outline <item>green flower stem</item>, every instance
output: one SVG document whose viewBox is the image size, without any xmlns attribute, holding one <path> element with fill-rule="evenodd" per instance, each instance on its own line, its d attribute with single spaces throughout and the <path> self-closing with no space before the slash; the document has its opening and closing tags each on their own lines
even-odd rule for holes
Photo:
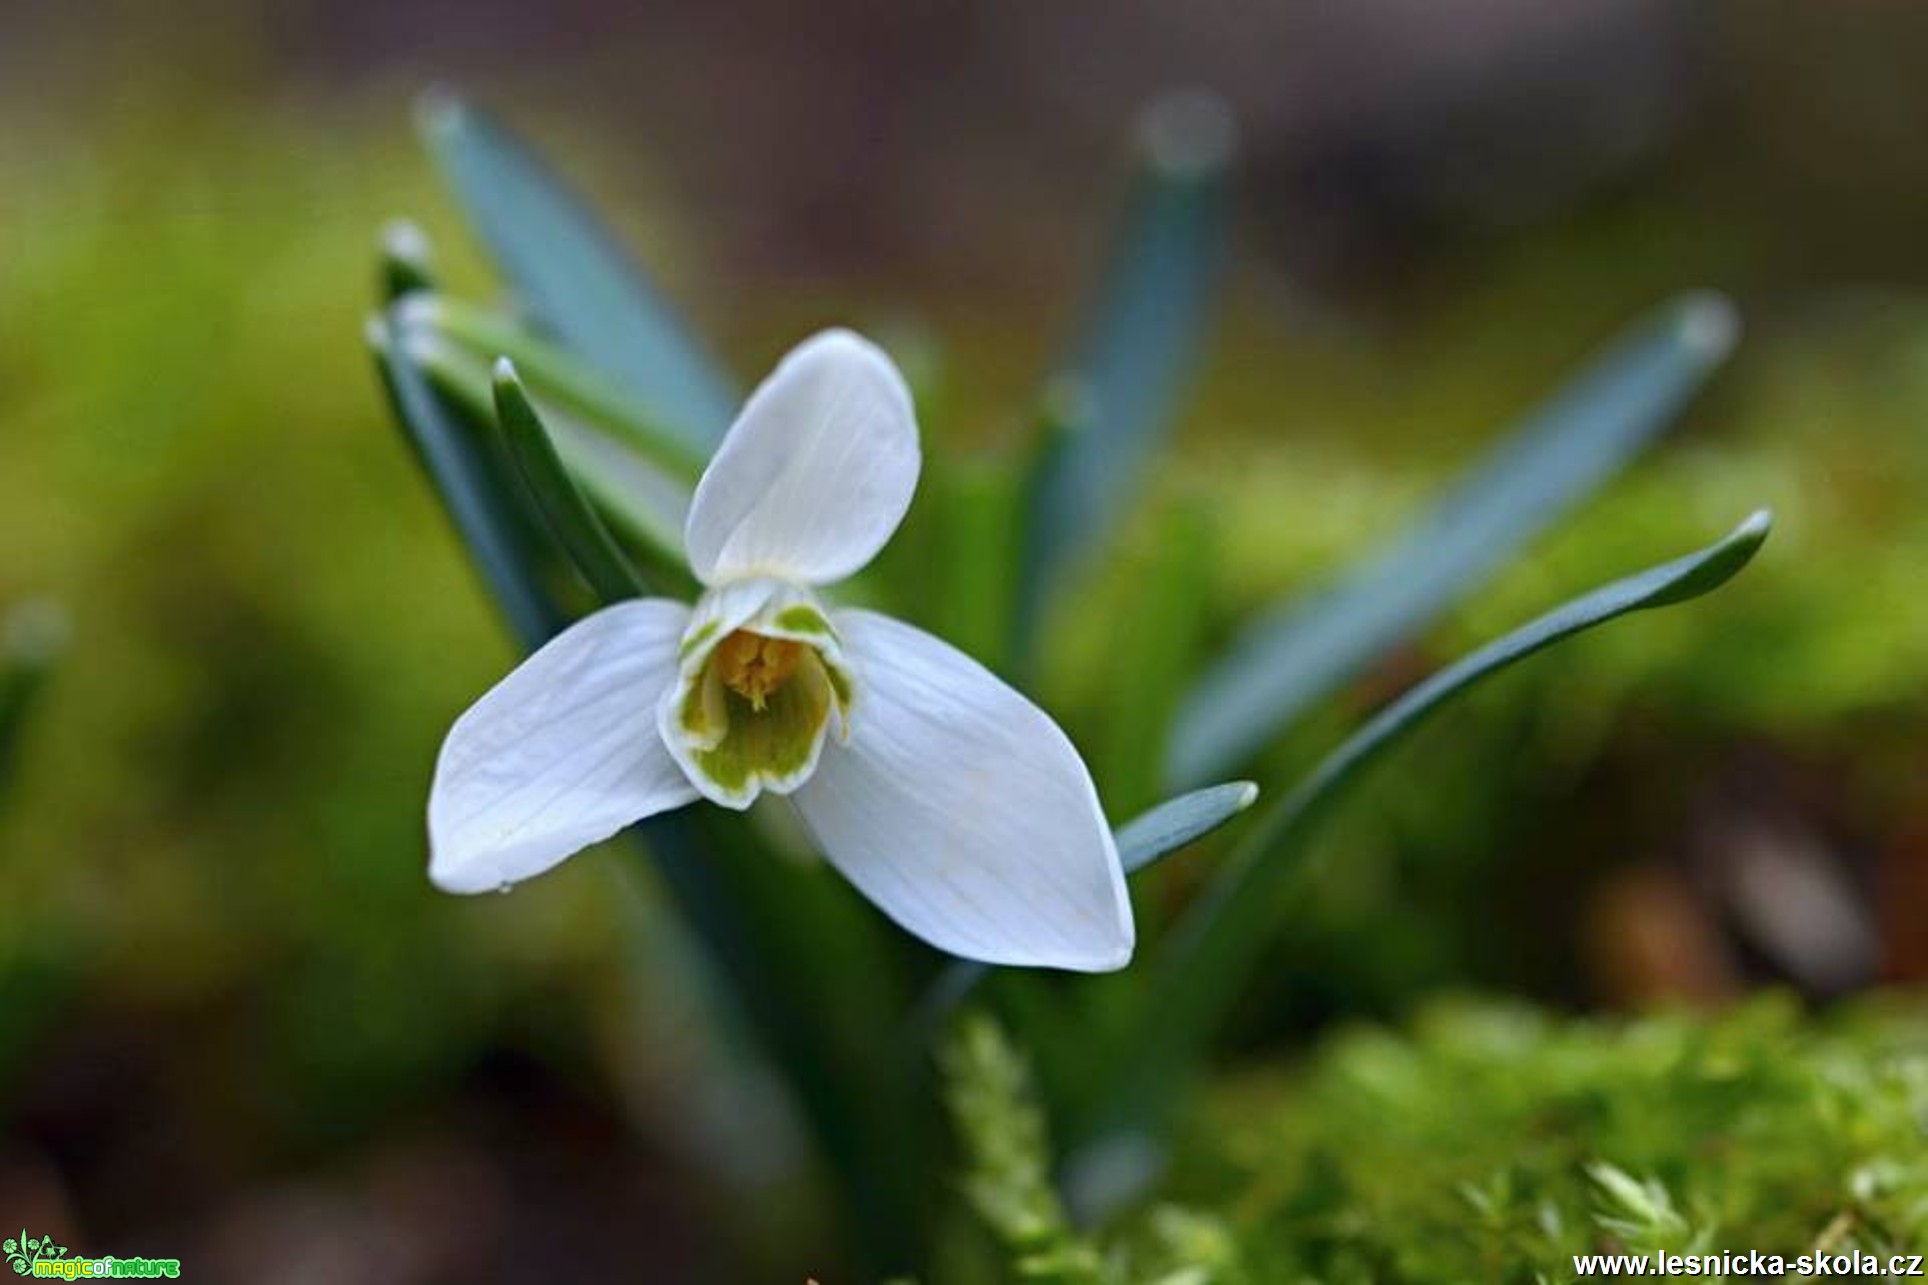
<svg viewBox="0 0 1928 1285">
<path fill-rule="evenodd" d="M 841 1210 L 867 1280 L 921 1266 L 932 1210 L 928 1204 L 935 1145 L 934 1118 L 925 1083 L 878 1050 L 875 1032 L 887 1029 L 899 997 L 877 981 L 900 971 L 872 916 L 818 867 L 771 854 L 745 818 L 701 805 L 644 821 L 632 829 L 654 859 L 654 872 L 703 947 L 725 1008 L 779 1072 L 841 1196 Z"/>
</svg>

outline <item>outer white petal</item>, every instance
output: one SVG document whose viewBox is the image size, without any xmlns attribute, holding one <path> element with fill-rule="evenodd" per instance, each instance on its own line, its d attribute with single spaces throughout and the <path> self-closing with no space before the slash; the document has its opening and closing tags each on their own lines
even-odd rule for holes
<svg viewBox="0 0 1928 1285">
<path fill-rule="evenodd" d="M 949 953 L 991 962 L 1099 971 L 1121 968 L 1130 958 L 1135 934 L 1119 858 L 1088 771 L 1074 747 L 1049 716 L 967 656 L 929 634 L 875 613 L 845 610 L 834 618 L 862 683 L 862 716 L 848 745 L 826 747 L 815 774 L 793 797 L 806 824 L 831 862 L 898 924 Z"/>
<path fill-rule="evenodd" d="M 695 575 L 710 584 L 747 576 L 767 576 L 814 585 L 841 580 L 868 563 L 898 526 L 910 503 L 921 464 L 911 395 L 891 359 L 874 344 L 846 330 L 828 330 L 798 345 L 754 392 L 698 483 L 685 529 L 686 550 Z"/>
<path fill-rule="evenodd" d="M 579 621 L 540 648 L 457 719 L 441 749 L 429 800 L 430 880 L 448 892 L 470 893 L 496 889 L 537 874 L 638 819 L 690 802 L 697 794 L 659 739 L 655 704 L 676 677 L 676 647 L 690 613 L 681 603 L 652 599 L 619 603 Z"/>
</svg>

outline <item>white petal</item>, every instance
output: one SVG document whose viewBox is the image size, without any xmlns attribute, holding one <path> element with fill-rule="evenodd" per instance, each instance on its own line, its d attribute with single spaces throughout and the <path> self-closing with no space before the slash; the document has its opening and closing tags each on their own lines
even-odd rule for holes
<svg viewBox="0 0 1928 1285">
<path fill-rule="evenodd" d="M 815 774 L 793 799 L 828 860 L 905 929 L 953 954 L 998 963 L 1103 971 L 1124 966 L 1135 936 L 1120 862 L 1090 776 L 1076 750 L 1049 716 L 961 652 L 926 633 L 872 612 L 844 611 L 834 618 L 862 683 L 862 716 L 848 745 L 826 747 Z"/>
<path fill-rule="evenodd" d="M 910 392 L 889 357 L 868 341 L 846 330 L 829 330 L 794 348 L 752 395 L 710 463 L 696 489 L 685 530 L 686 549 L 693 572 L 707 585 L 746 576 L 767 576 L 823 585 L 849 576 L 871 560 L 896 528 L 910 504 L 921 462 Z"/>
<path fill-rule="evenodd" d="M 676 649 L 689 613 L 681 603 L 652 599 L 619 603 L 579 621 L 533 654 L 464 713 L 452 727 L 439 756 L 429 802 L 430 879 L 445 891 L 467 893 L 496 889 L 546 871 L 573 853 L 642 818 L 687 803 L 697 795 L 659 739 L 655 704 L 676 677 Z"/>
</svg>

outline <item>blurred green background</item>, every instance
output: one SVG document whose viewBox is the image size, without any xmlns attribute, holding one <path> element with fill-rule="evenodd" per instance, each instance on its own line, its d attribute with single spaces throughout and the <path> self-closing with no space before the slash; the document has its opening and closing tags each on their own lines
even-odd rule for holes
<svg viewBox="0 0 1928 1285">
<path fill-rule="evenodd" d="M 426 884 L 421 805 L 448 720 L 509 665 L 513 654 L 387 415 L 362 342 L 377 228 L 397 213 L 419 218 L 459 287 L 490 289 L 409 128 L 416 91 L 447 80 L 503 112 L 564 162 L 741 373 L 754 376 L 807 329 L 841 320 L 878 334 L 937 389 L 927 432 L 961 453 L 1009 447 L 1105 246 L 1137 104 L 1174 83 L 1217 88 L 1242 121 L 1236 228 L 1219 325 L 1177 443 L 1115 565 L 1065 603 L 1039 695 L 1088 747 L 1105 744 L 1109 632 L 1171 511 L 1196 512 L 1211 541 L 1203 598 L 1217 637 L 1371 545 L 1624 321 L 1685 287 L 1727 290 L 1747 324 L 1739 354 L 1664 443 L 1574 521 L 1269 754 L 1257 779 L 1281 786 L 1358 714 L 1441 661 L 1582 587 L 1703 542 L 1759 502 L 1781 520 L 1761 563 L 1712 600 L 1605 632 L 1496 683 L 1399 754 L 1325 837 L 1342 859 L 1241 1013 L 1241 1045 L 1272 1054 L 1339 1018 L 1401 1015 L 1440 990 L 1491 989 L 1573 1008 L 1721 1001 L 1768 982 L 1825 998 L 1928 975 L 1928 397 L 1927 13 L 1916 6 L 1494 0 L 1476 5 L 989 4 L 936 14 L 855 4 L 334 4 L 8 4 L 0 23 L 0 604 L 57 599 L 72 633 L 0 785 L 0 1216 L 102 1251 L 178 1254 L 211 1280 L 512 1280 L 535 1252 L 578 1275 L 650 1263 L 649 1279 L 791 1278 L 824 1236 L 814 1184 L 767 1086 L 740 1067 L 678 962 L 626 857 L 597 853 L 503 898 L 446 899 Z M 1180 898 L 1201 855 L 1176 865 L 1159 893 Z"/>
</svg>

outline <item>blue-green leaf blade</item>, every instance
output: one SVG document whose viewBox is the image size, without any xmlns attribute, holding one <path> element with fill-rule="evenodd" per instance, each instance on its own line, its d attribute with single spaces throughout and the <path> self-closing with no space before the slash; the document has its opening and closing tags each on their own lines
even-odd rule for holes
<svg viewBox="0 0 1928 1285">
<path fill-rule="evenodd" d="M 684 560 L 682 539 L 691 494 L 683 484 L 631 450 L 624 443 L 562 414 L 555 414 L 549 422 L 559 452 L 584 489 L 626 534 L 639 542 L 650 561 L 650 574 L 657 590 L 690 597 L 697 588 Z"/>
<path fill-rule="evenodd" d="M 588 207 L 522 142 L 470 104 L 439 94 L 423 103 L 423 133 L 477 234 L 484 241 L 528 317 L 567 347 L 633 390 L 658 420 L 694 448 L 705 452 L 720 439 L 740 402 L 731 380 Z"/>
<path fill-rule="evenodd" d="M 516 362 L 519 374 L 531 390 L 602 430 L 622 439 L 659 468 L 693 486 L 707 463 L 707 456 L 688 447 L 676 433 L 653 421 L 628 387 L 609 378 L 574 354 L 531 332 L 508 317 L 443 294 L 418 290 L 401 307 L 402 318 L 416 331 L 428 330 L 453 347 L 489 365 L 504 355 Z"/>
<path fill-rule="evenodd" d="M 1627 577 L 1575 598 L 1475 651 L 1423 681 L 1375 715 L 1257 821 L 1177 926 L 1133 1030 L 1131 1071 L 1119 1085 L 1098 1131 L 1138 1130 L 1153 1122 L 1189 1061 L 1199 1053 L 1275 925 L 1282 889 L 1308 872 L 1308 836 L 1360 774 L 1440 708 L 1485 679 L 1546 648 L 1630 613 L 1688 601 L 1722 586 L 1752 560 L 1770 531 L 1771 516 L 1760 510 L 1722 539 L 1700 550 Z"/>
<path fill-rule="evenodd" d="M 1424 625 L 1568 509 L 1600 487 L 1666 426 L 1731 350 L 1737 328 L 1730 303 L 1718 295 L 1694 294 L 1676 301 L 1623 336 L 1464 475 L 1428 512 L 1327 590 L 1258 622 L 1196 685 L 1181 709 L 1167 754 L 1165 776 L 1168 786 L 1209 778 L 1244 760 L 1309 705 Z"/>
<path fill-rule="evenodd" d="M 1385 707 L 1342 744 L 1280 806 L 1282 818 L 1310 810 L 1445 703 L 1482 680 L 1554 644 L 1629 613 L 1685 602 L 1706 594 L 1726 583 L 1756 555 L 1771 529 L 1771 514 L 1763 509 L 1749 516 L 1725 537 L 1703 549 L 1624 578 L 1572 600 L 1463 657 L 1418 684 Z M 1262 847 L 1279 822 L 1272 823 L 1254 837 Z"/>
<path fill-rule="evenodd" d="M 659 591 L 683 594 L 694 586 L 683 559 L 682 534 L 691 496 L 687 484 L 609 433 L 551 403 L 543 402 L 541 411 L 558 453 L 584 491 L 648 559 L 650 578 Z M 435 390 L 476 421 L 486 424 L 495 413 L 491 378 L 486 364 L 473 350 L 461 348 L 435 326 L 421 324 L 422 312 L 410 298 L 390 310 L 386 328 Z"/>
<path fill-rule="evenodd" d="M 1039 598 L 1061 571 L 1105 531 L 1139 482 L 1173 419 L 1179 398 L 1198 361 L 1223 242 L 1224 176 L 1231 150 L 1232 124 L 1224 104 L 1205 94 L 1177 94 L 1154 103 L 1146 116 L 1140 177 L 1108 266 L 1094 293 L 1083 329 L 1055 382 L 1075 390 L 1083 412 L 1061 442 L 1042 454 L 1033 488 L 1021 615 L 1033 623 Z"/>
<path fill-rule="evenodd" d="M 1201 788 L 1167 800 L 1143 812 L 1114 833 L 1122 867 L 1127 874 L 1136 873 L 1162 857 L 1185 846 L 1212 832 L 1252 806 L 1259 796 L 1259 787 L 1251 781 L 1237 781 Z"/>
</svg>

